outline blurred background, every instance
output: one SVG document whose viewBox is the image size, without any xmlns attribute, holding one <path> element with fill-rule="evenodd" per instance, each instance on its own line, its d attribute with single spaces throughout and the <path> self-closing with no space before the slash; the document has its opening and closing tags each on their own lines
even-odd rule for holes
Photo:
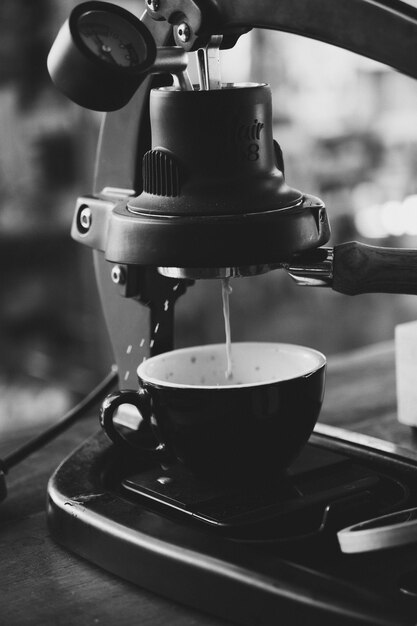
<svg viewBox="0 0 417 626">
<path fill-rule="evenodd" d="M 46 56 L 57 31 L 77 2 L 73 0 L 0 0 L 0 252 L 2 266 L 0 288 L 0 437 L 29 423 L 35 427 L 59 417 L 73 402 L 89 391 L 110 368 L 112 356 L 98 300 L 89 250 L 72 242 L 69 234 L 76 196 L 91 192 L 95 149 L 102 115 L 81 109 L 55 90 L 46 72 Z M 320 197 L 325 201 L 332 228 L 331 245 L 355 239 L 374 245 L 417 247 L 417 83 L 386 67 L 341 50 L 289 34 L 256 30 L 241 39 L 235 49 L 223 53 L 223 80 L 269 82 L 273 92 L 275 137 L 284 151 L 288 184 Z M 392 339 L 396 323 L 417 319 L 416 297 L 373 294 L 349 298 L 325 289 L 298 288 L 283 271 L 275 271 L 265 275 L 232 281 L 231 328 L 233 340 L 283 341 L 309 345 L 331 355 Z M 220 285 L 217 281 L 199 281 L 177 304 L 176 345 L 181 346 L 225 340 Z M 144 4 L 141 0 L 117 2 L 139 16 Z"/>
</svg>

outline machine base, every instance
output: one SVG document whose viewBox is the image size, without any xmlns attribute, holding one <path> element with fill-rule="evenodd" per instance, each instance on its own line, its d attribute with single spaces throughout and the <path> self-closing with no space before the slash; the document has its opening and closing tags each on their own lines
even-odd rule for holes
<svg viewBox="0 0 417 626">
<path fill-rule="evenodd" d="M 385 512 L 417 505 L 417 457 L 406 457 L 357 435 L 356 442 L 348 442 L 337 429 L 331 429 L 332 437 L 325 434 L 327 427 L 318 427 L 301 457 L 290 469 L 287 476 L 278 478 L 267 487 L 227 486 L 223 500 L 220 486 L 201 497 L 187 497 L 190 491 L 184 487 L 164 494 L 164 481 L 157 481 L 171 472 L 171 484 L 186 485 L 189 478 L 179 475 L 176 467 L 164 472 L 145 460 L 123 458 L 101 432 L 87 441 L 57 468 L 48 485 L 48 520 L 52 535 L 58 542 L 79 555 L 121 577 L 164 596 L 240 624 L 329 624 L 372 624 L 398 626 L 417 623 L 417 598 L 403 581 L 414 580 L 417 567 L 417 545 L 356 555 L 342 555 L 336 541 L 336 531 L 350 524 Z M 247 495 L 262 491 L 262 497 L 257 500 Z M 242 488 L 241 507 L 235 508 Z"/>
</svg>

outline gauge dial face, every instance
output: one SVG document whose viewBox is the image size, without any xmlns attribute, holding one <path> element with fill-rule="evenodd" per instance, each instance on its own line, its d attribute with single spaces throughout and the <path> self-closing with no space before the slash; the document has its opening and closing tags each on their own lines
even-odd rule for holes
<svg viewBox="0 0 417 626">
<path fill-rule="evenodd" d="M 142 64 L 147 57 L 147 47 L 142 35 L 133 24 L 123 17 L 117 14 L 102 10 L 90 10 L 80 15 L 77 24 L 80 37 L 85 46 L 99 59 L 109 64 L 122 68 L 128 68 L 133 69 Z"/>
</svg>

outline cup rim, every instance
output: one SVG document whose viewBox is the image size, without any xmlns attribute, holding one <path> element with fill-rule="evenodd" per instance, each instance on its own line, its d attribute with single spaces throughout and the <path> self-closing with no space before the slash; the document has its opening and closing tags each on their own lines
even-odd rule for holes
<svg viewBox="0 0 417 626">
<path fill-rule="evenodd" d="M 297 344 L 278 342 L 232 342 L 232 346 L 252 345 L 261 346 L 273 346 L 280 347 L 297 351 L 305 351 L 318 357 L 318 365 L 297 376 L 289 376 L 288 378 L 272 379 L 251 383 L 238 384 L 194 385 L 195 384 L 177 383 L 163 380 L 141 373 L 151 359 L 153 362 L 161 360 L 168 354 L 174 353 L 178 354 L 187 352 L 191 353 L 195 351 L 204 352 L 214 348 L 222 348 L 226 350 L 225 343 L 214 343 L 175 349 L 171 351 L 162 353 L 143 360 L 141 364 L 137 367 L 137 375 L 140 380 L 151 385 L 161 387 L 175 389 L 181 389 L 208 390 L 212 389 L 221 390 L 228 390 L 259 387 L 273 384 L 277 384 L 309 377 L 327 365 L 327 359 L 323 353 L 313 348 Z"/>
</svg>

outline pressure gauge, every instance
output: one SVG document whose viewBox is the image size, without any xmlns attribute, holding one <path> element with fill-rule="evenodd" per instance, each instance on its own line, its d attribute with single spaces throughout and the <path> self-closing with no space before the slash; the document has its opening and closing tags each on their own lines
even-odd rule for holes
<svg viewBox="0 0 417 626">
<path fill-rule="evenodd" d="M 94 110 L 111 111 L 123 107 L 130 99 L 155 61 L 156 55 L 156 44 L 151 34 L 144 24 L 127 10 L 106 2 L 92 1 L 78 5 L 60 30 L 48 56 L 48 69 L 52 79 L 58 88 L 77 104 Z"/>
<path fill-rule="evenodd" d="M 107 8 L 84 8 L 77 20 L 77 28 L 81 41 L 97 60 L 106 62 L 122 68 L 143 68 L 144 62 L 148 59 L 150 45 L 143 35 L 143 25 L 139 22 L 142 27 L 142 31 L 138 30 L 136 19 L 129 14 L 128 18 L 118 12 Z"/>
</svg>

